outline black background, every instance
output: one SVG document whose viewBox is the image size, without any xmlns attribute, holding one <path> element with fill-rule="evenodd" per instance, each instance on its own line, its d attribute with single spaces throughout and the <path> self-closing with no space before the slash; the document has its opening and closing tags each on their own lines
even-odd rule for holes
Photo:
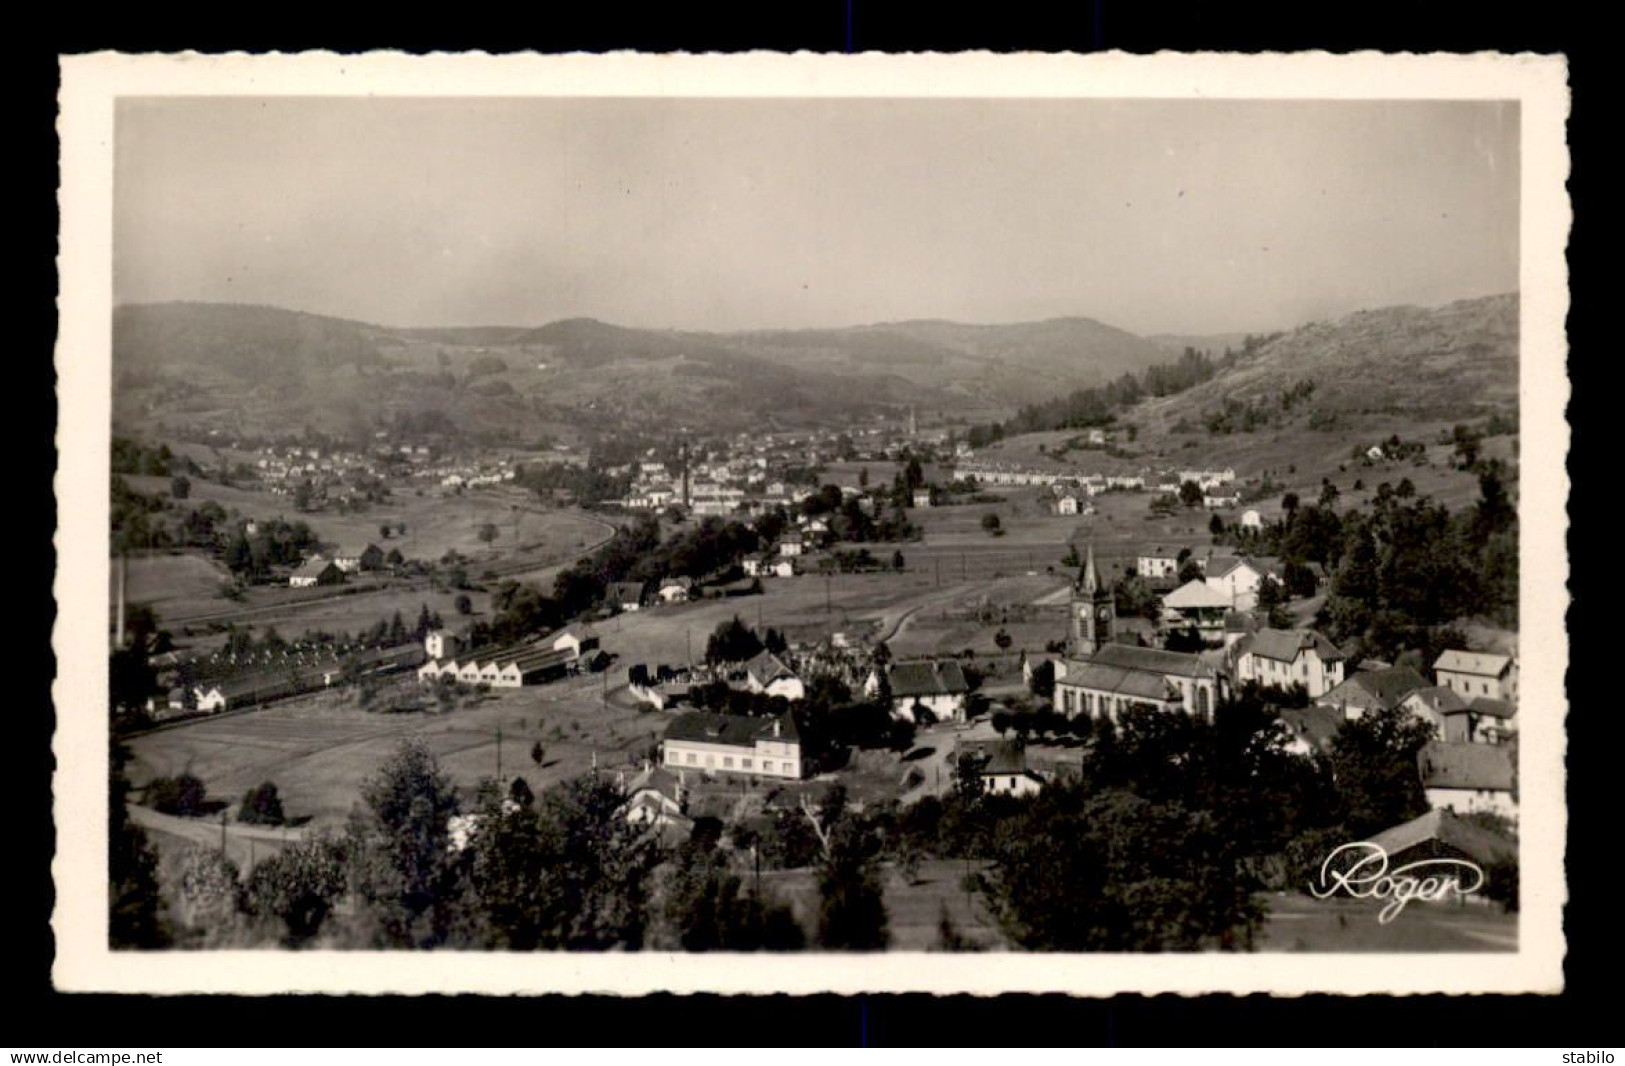
<svg viewBox="0 0 1625 1066">
<path fill-rule="evenodd" d="M 55 27 L 26 31 L 7 51 L 8 76 L 23 83 L 9 96 L 8 183 L 23 175 L 23 196 L 12 196 L 10 262 L 23 265 L 9 318 L 26 329 L 8 336 L 12 431 L 7 434 L 8 578 L 17 626 L 10 650 L 4 824 L 6 1006 L 0 1045 L 39 1047 L 229 1045 L 260 1041 L 417 1045 L 442 1043 L 607 1044 L 620 1042 L 867 1045 L 1198 1044 L 1601 1046 L 1619 1039 L 1599 996 L 1621 973 L 1611 875 L 1621 833 L 1616 790 L 1596 787 L 1617 781 L 1619 698 L 1588 668 L 1616 635 L 1594 604 L 1620 571 L 1598 548 L 1618 476 L 1575 457 L 1611 454 L 1603 423 L 1615 403 L 1611 345 L 1585 344 L 1585 252 L 1602 208 L 1588 191 L 1584 134 L 1595 126 L 1594 58 L 1581 17 L 1564 5 L 1261 3 L 1000 2 L 963 6 L 819 0 L 800 4 L 560 5 L 450 19 L 445 7 L 377 9 L 351 16 L 258 5 L 162 20 L 153 8 L 45 13 Z M 960 51 L 1480 51 L 1566 53 L 1571 61 L 1574 232 L 1571 238 L 1572 347 L 1571 552 L 1575 606 L 1571 618 L 1567 992 L 1557 997 L 1120 997 L 1106 1001 L 1049 997 L 942 998 L 925 996 L 565 998 L 391 997 L 157 997 L 55 994 L 49 987 L 52 829 L 50 819 L 51 659 L 54 399 L 57 54 L 93 51 L 293 51 L 309 49 L 430 51 Z"/>
</svg>

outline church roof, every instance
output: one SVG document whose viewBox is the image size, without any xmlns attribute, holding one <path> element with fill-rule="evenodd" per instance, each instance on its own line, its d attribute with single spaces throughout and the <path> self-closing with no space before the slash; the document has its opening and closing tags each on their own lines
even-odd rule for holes
<svg viewBox="0 0 1625 1066">
<path fill-rule="evenodd" d="M 1092 542 L 1088 547 L 1084 566 L 1081 570 L 1077 585 L 1078 589 L 1086 594 L 1093 594 L 1102 588 L 1094 558 Z"/>
</svg>

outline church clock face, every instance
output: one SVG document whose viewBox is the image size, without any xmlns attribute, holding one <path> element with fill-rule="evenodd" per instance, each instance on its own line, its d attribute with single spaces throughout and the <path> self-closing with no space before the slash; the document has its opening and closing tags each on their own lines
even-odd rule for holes
<svg viewBox="0 0 1625 1066">
<path fill-rule="evenodd" d="M 1097 613 L 1097 617 L 1102 621 L 1106 621 L 1110 620 L 1111 612 L 1109 608 L 1105 607 L 1100 607 Z"/>
</svg>

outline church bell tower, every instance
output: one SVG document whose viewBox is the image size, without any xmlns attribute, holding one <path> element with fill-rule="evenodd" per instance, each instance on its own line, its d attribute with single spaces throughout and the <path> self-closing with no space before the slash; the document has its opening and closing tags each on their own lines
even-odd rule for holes
<svg viewBox="0 0 1625 1066">
<path fill-rule="evenodd" d="M 1091 543 L 1088 549 L 1085 564 L 1071 592 L 1071 629 L 1068 652 L 1073 658 L 1089 658 L 1112 640 L 1115 620 L 1115 602 L 1113 592 L 1100 579 L 1096 566 Z"/>
</svg>

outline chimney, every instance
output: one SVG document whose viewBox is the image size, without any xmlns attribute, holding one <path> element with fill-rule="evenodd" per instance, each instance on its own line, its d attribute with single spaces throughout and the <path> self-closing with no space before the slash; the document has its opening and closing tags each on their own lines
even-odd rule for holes
<svg viewBox="0 0 1625 1066">
<path fill-rule="evenodd" d="M 782 732 L 782 724 L 779 719 L 775 719 L 773 723 L 773 735 L 778 738 Z"/>
</svg>

